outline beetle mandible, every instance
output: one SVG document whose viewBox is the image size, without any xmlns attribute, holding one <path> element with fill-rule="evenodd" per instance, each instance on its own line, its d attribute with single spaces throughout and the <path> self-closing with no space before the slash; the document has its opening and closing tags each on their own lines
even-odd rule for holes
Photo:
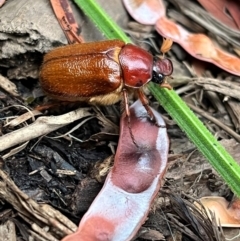
<svg viewBox="0 0 240 241">
<path fill-rule="evenodd" d="M 137 92 L 139 98 L 146 109 L 151 119 L 154 119 L 154 115 L 148 105 L 148 101 L 143 92 L 142 87 L 150 81 L 166 87 L 170 85 L 165 85 L 164 79 L 172 74 L 173 68 L 171 60 L 164 58 L 154 57 L 148 52 L 132 44 L 127 44 L 119 40 L 109 40 L 105 41 L 76 44 L 59 47 L 51 51 L 45 55 L 40 72 L 40 80 L 43 90 L 52 98 L 65 101 L 85 101 L 94 104 L 110 105 L 119 101 L 124 96 L 126 113 L 129 117 L 128 96 L 128 92 Z"/>
</svg>

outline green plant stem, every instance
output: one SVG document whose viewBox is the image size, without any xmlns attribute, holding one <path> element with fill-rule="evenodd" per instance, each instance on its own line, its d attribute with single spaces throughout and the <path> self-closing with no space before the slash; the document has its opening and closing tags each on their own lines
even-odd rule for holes
<svg viewBox="0 0 240 241">
<path fill-rule="evenodd" d="M 149 88 L 152 93 L 170 115 L 176 122 L 182 130 L 186 133 L 189 138 L 197 147 L 222 177 L 236 195 L 240 197 L 240 167 L 231 156 L 206 128 L 203 124 L 193 113 L 177 94 L 172 90 L 162 89 L 150 82 Z M 94 0 L 74 0 L 77 4 L 105 35 L 108 39 L 120 39 L 126 42 L 130 42 L 129 38 L 125 35 L 122 31 L 96 3 Z"/>
<path fill-rule="evenodd" d="M 173 90 L 170 91 L 166 89 L 160 88 L 154 84 L 150 82 L 149 87 L 151 92 L 164 108 L 172 117 L 189 138 L 197 147 L 207 159 L 210 163 L 222 177 L 225 181 L 238 196 L 240 196 L 240 167 L 232 157 L 216 139 L 206 128 L 203 124 L 182 100 Z"/>
<path fill-rule="evenodd" d="M 120 39 L 126 43 L 130 43 L 131 41 L 125 34 L 119 26 L 108 16 L 106 18 L 106 14 L 102 8 L 97 4 L 95 0 L 75 0 L 75 2 L 92 21 L 97 27 L 106 37 L 108 39 Z"/>
</svg>

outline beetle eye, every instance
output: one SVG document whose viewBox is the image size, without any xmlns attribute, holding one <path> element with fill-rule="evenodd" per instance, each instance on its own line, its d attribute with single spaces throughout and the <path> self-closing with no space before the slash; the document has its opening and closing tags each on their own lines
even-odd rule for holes
<svg viewBox="0 0 240 241">
<path fill-rule="evenodd" d="M 157 84 L 162 84 L 164 80 L 165 76 L 160 73 L 157 72 L 153 70 L 152 75 L 152 82 L 153 82 Z"/>
</svg>

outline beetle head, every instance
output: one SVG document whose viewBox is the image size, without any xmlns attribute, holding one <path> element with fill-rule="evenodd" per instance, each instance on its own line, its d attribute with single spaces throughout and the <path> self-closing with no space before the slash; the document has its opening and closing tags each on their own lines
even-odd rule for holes
<svg viewBox="0 0 240 241">
<path fill-rule="evenodd" d="M 162 59 L 158 57 L 154 57 L 153 69 L 152 76 L 152 80 L 154 83 L 161 84 L 164 82 L 165 77 L 170 76 L 172 74 L 173 70 L 173 66 L 171 60 L 166 58 L 164 59 Z"/>
</svg>

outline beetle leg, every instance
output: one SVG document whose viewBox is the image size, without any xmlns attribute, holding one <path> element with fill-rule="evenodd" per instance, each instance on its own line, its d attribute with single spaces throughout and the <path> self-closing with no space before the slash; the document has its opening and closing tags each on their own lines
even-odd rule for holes
<svg viewBox="0 0 240 241">
<path fill-rule="evenodd" d="M 128 93 L 126 89 L 124 87 L 122 91 L 123 92 L 123 96 L 124 100 L 125 110 L 128 121 L 128 126 L 131 138 L 134 144 L 137 148 L 139 147 L 138 144 L 137 144 L 132 131 L 131 124 L 130 112 L 129 108 Z"/>
<path fill-rule="evenodd" d="M 141 89 L 138 89 L 137 92 L 139 98 L 142 104 L 146 110 L 149 116 L 151 121 L 155 121 L 155 117 L 151 109 L 150 109 L 148 100 L 145 95 Z"/>
<path fill-rule="evenodd" d="M 122 90 L 123 94 L 125 109 L 125 111 L 128 118 L 130 121 L 130 113 L 128 99 L 128 93 L 126 89 L 124 87 Z"/>
<path fill-rule="evenodd" d="M 162 128 L 166 128 L 166 126 L 164 125 L 160 125 L 158 124 L 155 116 L 149 105 L 148 99 L 147 98 L 141 89 L 139 89 L 137 90 L 138 96 L 142 104 L 146 110 L 149 116 L 151 121 L 155 123 L 158 127 Z"/>
</svg>

